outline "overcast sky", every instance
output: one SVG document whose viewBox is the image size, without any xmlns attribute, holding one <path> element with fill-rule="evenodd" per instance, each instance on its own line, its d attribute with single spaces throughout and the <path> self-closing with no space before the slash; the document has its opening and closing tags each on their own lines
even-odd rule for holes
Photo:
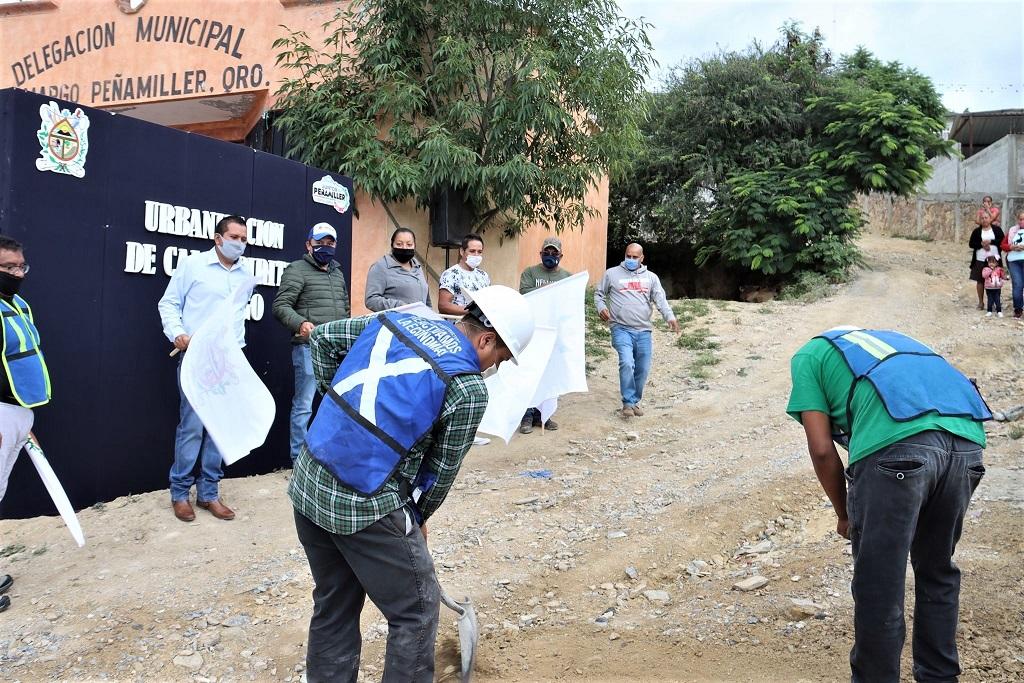
<svg viewBox="0 0 1024 683">
<path fill-rule="evenodd" d="M 771 0 L 720 0 L 713 2 L 686 0 L 617 0 L 624 15 L 635 18 L 643 17 L 654 26 L 648 30 L 661 71 L 694 58 L 711 56 L 721 50 L 742 50 L 755 39 L 767 47 L 778 39 L 780 27 L 789 19 L 799 21 L 806 32 L 820 27 L 826 46 L 836 56 L 850 53 L 860 44 L 884 61 L 895 60 L 912 67 L 931 78 L 948 109 L 956 112 L 1016 108 L 1024 108 L 1024 0 L 931 1 L 867 0 L 821 0 L 814 2 L 782 2 Z"/>
</svg>

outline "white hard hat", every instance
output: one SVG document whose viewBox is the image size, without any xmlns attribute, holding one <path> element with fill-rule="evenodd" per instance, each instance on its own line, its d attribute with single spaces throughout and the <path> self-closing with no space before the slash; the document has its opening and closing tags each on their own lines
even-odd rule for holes
<svg viewBox="0 0 1024 683">
<path fill-rule="evenodd" d="M 535 328 L 535 318 L 525 298 L 517 291 L 503 285 L 493 285 L 471 292 L 464 292 L 468 299 L 479 307 L 486 319 L 484 323 L 491 326 L 512 354 L 514 361 L 518 364 L 519 357 L 532 338 Z"/>
</svg>

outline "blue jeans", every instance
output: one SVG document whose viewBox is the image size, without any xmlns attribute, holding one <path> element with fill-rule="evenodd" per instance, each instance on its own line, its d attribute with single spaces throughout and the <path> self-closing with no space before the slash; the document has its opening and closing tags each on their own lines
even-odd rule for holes
<svg viewBox="0 0 1024 683">
<path fill-rule="evenodd" d="M 649 373 L 652 354 L 652 334 L 650 330 L 636 330 L 618 325 L 611 325 L 612 344 L 618 354 L 619 362 L 619 379 L 623 405 L 631 407 L 639 404 L 642 398 L 644 386 Z"/>
<path fill-rule="evenodd" d="M 1024 260 L 1014 260 L 1007 263 L 1012 281 L 1012 296 L 1013 306 L 1015 314 L 1020 311 L 1024 310 Z"/>
<path fill-rule="evenodd" d="M 310 348 L 308 344 L 293 345 L 292 354 L 292 362 L 294 374 L 294 389 L 292 405 L 290 416 L 290 455 L 293 463 L 298 456 L 306 434 L 312 413 L 312 404 L 316 388 L 316 384 L 312 369 Z"/>
<path fill-rule="evenodd" d="M 915 681 L 955 681 L 960 672 L 956 642 L 961 572 L 952 559 L 971 497 L 984 475 L 981 446 L 944 431 L 926 431 L 903 439 L 853 464 L 847 470 L 849 527 L 854 561 L 852 584 L 855 636 L 850 658 L 853 683 L 898 683 L 900 679 L 900 657 L 905 638 L 904 607 L 906 566 L 909 555 L 915 578 L 915 603 L 912 647 Z"/>
<path fill-rule="evenodd" d="M 179 361 L 177 370 L 178 386 L 180 402 L 180 417 L 175 437 L 175 458 L 169 473 L 171 501 L 188 500 L 191 485 L 196 484 L 198 502 L 208 502 L 219 499 L 218 486 L 223 476 L 222 457 L 203 425 L 182 391 L 180 380 L 181 364 Z M 199 476 L 195 476 L 197 461 L 200 461 Z"/>
</svg>

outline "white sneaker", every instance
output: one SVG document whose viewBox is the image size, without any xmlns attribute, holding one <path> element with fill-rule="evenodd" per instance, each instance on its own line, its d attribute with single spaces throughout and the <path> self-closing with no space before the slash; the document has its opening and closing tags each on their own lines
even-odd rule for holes
<svg viewBox="0 0 1024 683">
<path fill-rule="evenodd" d="M 489 444 L 491 440 L 485 437 L 476 436 L 473 441 L 473 445 L 481 446 Z"/>
<path fill-rule="evenodd" d="M 992 315 L 993 315 L 991 311 L 987 312 L 986 311 L 985 317 L 992 317 Z"/>
<path fill-rule="evenodd" d="M 1000 311 L 999 313 L 998 311 L 997 317 L 1002 318 L 1004 317 L 1003 313 Z"/>
</svg>

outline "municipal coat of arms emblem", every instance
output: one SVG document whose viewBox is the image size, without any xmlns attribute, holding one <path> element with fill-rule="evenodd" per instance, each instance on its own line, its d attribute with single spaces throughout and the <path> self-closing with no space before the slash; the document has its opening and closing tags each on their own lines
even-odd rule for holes
<svg viewBox="0 0 1024 683">
<path fill-rule="evenodd" d="M 78 178 L 84 177 L 86 157 L 89 147 L 88 136 L 89 120 L 87 116 L 79 107 L 73 113 L 66 109 L 60 109 L 56 103 L 52 101 L 40 107 L 41 124 L 37 136 L 41 146 L 40 157 L 35 163 L 38 170 L 68 174 Z"/>
</svg>

